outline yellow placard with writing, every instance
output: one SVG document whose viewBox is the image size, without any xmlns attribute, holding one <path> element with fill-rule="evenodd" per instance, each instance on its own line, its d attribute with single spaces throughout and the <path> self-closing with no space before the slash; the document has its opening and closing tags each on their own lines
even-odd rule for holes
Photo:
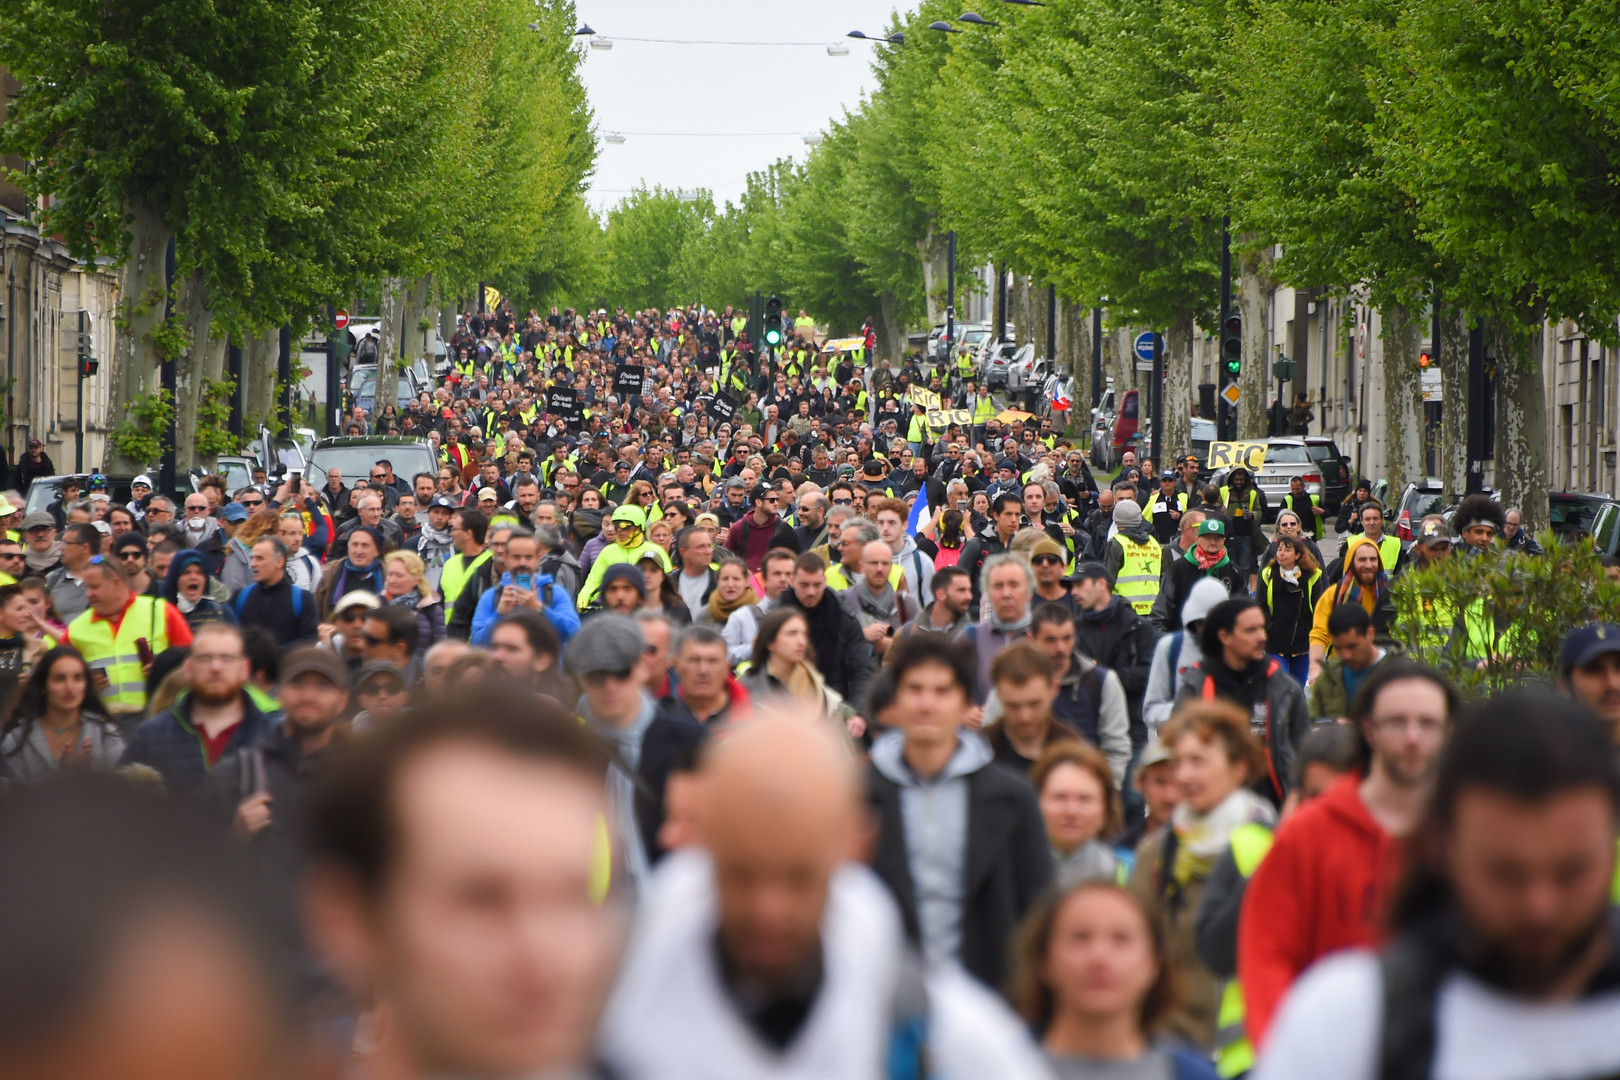
<svg viewBox="0 0 1620 1080">
<path fill-rule="evenodd" d="M 929 428 L 936 431 L 943 431 L 952 423 L 965 427 L 971 426 L 971 411 L 958 409 L 956 410 L 936 410 L 926 413 L 926 422 Z"/>
<path fill-rule="evenodd" d="M 1212 441 L 1209 445 L 1207 467 L 1211 470 L 1232 468 L 1240 465 L 1248 469 L 1251 473 L 1259 470 L 1263 465 L 1267 449 L 1267 443 L 1256 441 Z"/>
<path fill-rule="evenodd" d="M 938 394 L 928 390 L 918 390 L 913 393 L 912 398 L 914 404 L 920 404 L 930 411 L 938 411 L 942 403 Z"/>
</svg>

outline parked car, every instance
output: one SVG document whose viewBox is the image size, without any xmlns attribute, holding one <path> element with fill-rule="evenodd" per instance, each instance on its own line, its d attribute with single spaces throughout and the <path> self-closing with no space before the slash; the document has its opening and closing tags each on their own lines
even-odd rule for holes
<svg viewBox="0 0 1620 1080">
<path fill-rule="evenodd" d="M 947 365 L 954 368 L 954 349 L 951 342 L 946 339 L 946 328 L 942 323 L 931 328 L 923 354 L 926 363 Z M 956 322 L 953 327 L 957 342 L 966 345 L 971 349 L 976 349 L 991 338 L 991 328 L 983 324 Z"/>
<path fill-rule="evenodd" d="M 1318 436 L 1304 436 L 1303 440 L 1310 455 L 1318 464 L 1323 479 L 1322 506 L 1330 513 L 1336 512 L 1341 502 L 1352 494 L 1352 481 L 1349 466 L 1349 458 L 1341 453 L 1335 441 L 1330 438 Z"/>
<path fill-rule="evenodd" d="M 1561 542 L 1573 542 L 1594 534 L 1596 524 L 1604 509 L 1615 504 L 1615 500 L 1606 495 L 1562 492 L 1550 494 L 1550 527 Z"/>
<path fill-rule="evenodd" d="M 1408 483 L 1394 509 L 1394 532 L 1402 541 L 1411 541 L 1414 536 L 1414 527 L 1426 515 L 1439 512 L 1444 500 L 1444 486 L 1438 478 L 1428 477 L 1421 483 Z"/>
<path fill-rule="evenodd" d="M 363 365 L 354 369 L 350 379 L 349 402 L 351 406 L 358 404 L 374 417 L 376 411 L 375 405 L 377 370 L 376 365 Z M 420 389 L 412 370 L 408 369 L 399 373 L 396 385 L 396 407 L 402 409 L 414 401 Z"/>
<path fill-rule="evenodd" d="M 1612 557 L 1620 556 L 1620 502 L 1606 501 L 1599 509 L 1593 519 L 1590 532 L 1597 554 Z"/>
<path fill-rule="evenodd" d="M 82 497 L 87 497 L 92 475 L 99 475 L 105 483 L 107 491 L 114 505 L 123 505 L 132 499 L 131 482 L 136 474 L 118 475 L 78 473 L 34 478 L 25 494 L 24 513 L 44 510 L 60 498 L 63 482 L 70 479 L 77 479 Z M 155 477 L 158 471 L 154 467 L 149 474 Z"/>
<path fill-rule="evenodd" d="M 1201 475 L 1207 470 L 1209 447 L 1211 442 L 1216 441 L 1217 427 L 1215 421 L 1195 416 L 1190 419 L 1190 451 L 1197 459 Z M 1160 462 L 1160 468 L 1165 468 L 1167 463 Z"/>
<path fill-rule="evenodd" d="M 979 370 L 981 380 L 991 388 L 998 386 L 1007 387 L 1010 366 L 1019 361 L 1033 360 L 1034 346 L 1030 344 L 1019 346 L 1016 342 L 1001 341 L 987 347 L 980 361 Z"/>
<path fill-rule="evenodd" d="M 436 474 L 438 464 L 427 439 L 411 436 L 386 435 L 382 436 L 345 436 L 320 439 L 310 456 L 305 476 L 308 482 L 317 487 L 325 484 L 328 470 L 335 467 L 340 470 L 345 484 L 351 486 L 357 479 L 369 479 L 371 468 L 380 460 L 386 459 L 391 462 L 395 476 L 409 478 L 420 472 Z"/>
</svg>

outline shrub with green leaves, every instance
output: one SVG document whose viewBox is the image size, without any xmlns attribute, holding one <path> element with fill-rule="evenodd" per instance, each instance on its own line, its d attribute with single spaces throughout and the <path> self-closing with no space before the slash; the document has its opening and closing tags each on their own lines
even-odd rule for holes
<svg viewBox="0 0 1620 1080">
<path fill-rule="evenodd" d="M 1392 583 L 1391 595 L 1397 615 L 1391 633 L 1409 655 L 1435 666 L 1453 680 L 1467 697 L 1483 696 L 1522 683 L 1548 683 L 1557 676 L 1560 645 L 1569 632 L 1591 621 L 1620 621 L 1620 583 L 1609 579 L 1589 540 L 1565 545 L 1548 533 L 1539 539 L 1547 554 L 1538 557 L 1509 554 L 1466 556 L 1464 549 L 1424 570 L 1409 569 Z"/>
</svg>

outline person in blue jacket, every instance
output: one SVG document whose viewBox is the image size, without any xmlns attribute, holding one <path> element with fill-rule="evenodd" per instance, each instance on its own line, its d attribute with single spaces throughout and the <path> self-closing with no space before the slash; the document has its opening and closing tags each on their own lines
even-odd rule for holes
<svg viewBox="0 0 1620 1080">
<path fill-rule="evenodd" d="M 488 645 L 494 625 L 502 616 L 512 611 L 529 610 L 540 612 L 549 620 L 562 642 L 566 643 L 580 628 L 580 618 L 566 589 L 555 586 L 553 576 L 538 573 L 539 549 L 533 533 L 524 529 L 514 529 L 508 536 L 503 574 L 497 583 L 480 596 L 473 618 L 470 642 L 475 645 Z"/>
</svg>

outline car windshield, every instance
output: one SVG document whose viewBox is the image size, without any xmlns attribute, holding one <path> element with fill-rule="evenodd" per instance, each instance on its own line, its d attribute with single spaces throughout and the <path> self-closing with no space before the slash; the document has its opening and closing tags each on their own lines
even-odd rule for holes
<svg viewBox="0 0 1620 1080">
<path fill-rule="evenodd" d="M 1551 498 L 1550 513 L 1550 527 L 1556 532 L 1574 532 L 1584 535 L 1590 532 L 1598 512 L 1603 505 L 1602 501 L 1555 497 Z"/>
<path fill-rule="evenodd" d="M 1292 465 L 1309 464 L 1311 459 L 1304 446 L 1292 445 L 1274 446 L 1267 447 L 1264 466 L 1268 467 L 1272 465 Z"/>
<path fill-rule="evenodd" d="M 1423 517 L 1438 511 L 1442 500 L 1442 493 L 1418 490 L 1410 494 L 1403 509 L 1409 511 L 1410 519 L 1415 527 L 1416 523 Z"/>
<path fill-rule="evenodd" d="M 1311 458 L 1319 462 L 1332 460 L 1336 462 L 1339 458 L 1332 443 L 1309 443 L 1306 448 Z"/>
<path fill-rule="evenodd" d="M 1217 427 L 1213 421 L 1201 418 L 1192 418 L 1190 428 L 1190 437 L 1195 440 L 1208 441 L 1214 441 Z"/>
<path fill-rule="evenodd" d="M 327 472 L 335 467 L 341 470 L 345 484 L 352 484 L 355 480 L 369 477 L 372 466 L 378 461 L 385 459 L 391 462 L 395 476 L 408 480 L 419 472 L 436 473 L 436 466 L 431 452 L 426 443 L 416 444 L 370 444 L 320 447 L 315 450 L 310 460 L 310 474 L 314 482 L 323 483 Z"/>
</svg>

